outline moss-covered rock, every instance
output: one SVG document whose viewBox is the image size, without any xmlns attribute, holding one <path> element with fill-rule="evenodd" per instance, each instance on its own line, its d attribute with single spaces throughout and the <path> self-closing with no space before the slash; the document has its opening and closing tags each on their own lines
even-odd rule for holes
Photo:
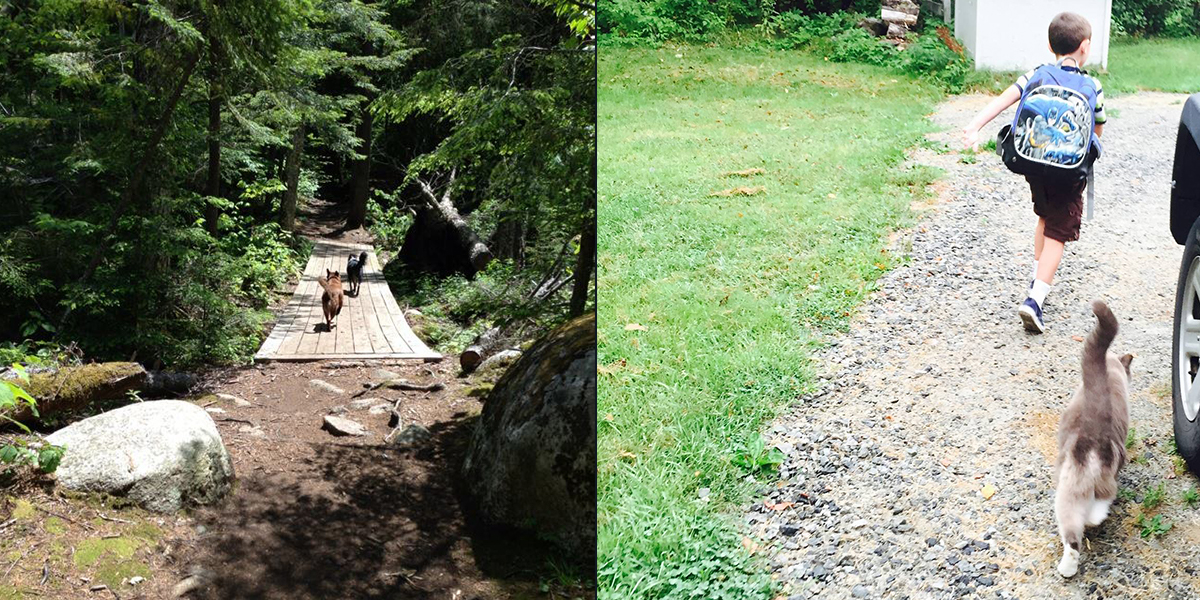
<svg viewBox="0 0 1200 600">
<path fill-rule="evenodd" d="M 584 563 L 594 560 L 596 503 L 595 459 L 596 427 L 595 315 L 586 315 L 561 326 L 530 348 L 505 373 L 488 397 L 464 462 L 465 488 L 471 491 L 473 510 L 487 522 L 527 529 L 553 541 Z"/>
</svg>

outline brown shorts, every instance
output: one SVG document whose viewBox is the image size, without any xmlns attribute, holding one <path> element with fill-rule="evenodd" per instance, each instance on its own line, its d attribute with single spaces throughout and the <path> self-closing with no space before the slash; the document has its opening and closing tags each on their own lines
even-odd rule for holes
<svg viewBox="0 0 1200 600">
<path fill-rule="evenodd" d="M 1083 194 L 1086 184 L 1086 179 L 1081 179 L 1075 183 L 1048 183 L 1041 179 L 1026 176 L 1031 189 L 1035 214 L 1045 220 L 1044 236 L 1064 243 L 1078 240 L 1083 210 Z"/>
</svg>

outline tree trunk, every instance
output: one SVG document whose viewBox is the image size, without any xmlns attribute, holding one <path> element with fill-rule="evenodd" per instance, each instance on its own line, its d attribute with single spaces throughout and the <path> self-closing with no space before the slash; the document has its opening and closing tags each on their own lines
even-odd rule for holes
<svg viewBox="0 0 1200 600">
<path fill-rule="evenodd" d="M 596 224 L 594 218 L 586 224 L 581 239 L 578 260 L 574 275 L 574 283 L 569 308 L 569 316 L 573 318 L 582 315 L 585 309 L 588 295 L 589 286 L 592 282 L 595 262 L 596 244 Z"/>
<path fill-rule="evenodd" d="M 416 180 L 425 197 L 427 209 L 421 213 L 428 218 L 430 227 L 446 229 L 452 232 L 459 250 L 465 254 L 465 261 L 469 269 L 468 274 L 472 275 L 484 269 L 493 258 L 493 254 L 467 222 L 458 212 L 450 198 L 455 175 L 453 171 L 440 200 L 428 183 L 420 179 Z"/>
<path fill-rule="evenodd" d="M 363 158 L 355 162 L 353 169 L 353 193 L 351 205 L 346 224 L 346 229 L 354 229 L 360 227 L 365 223 L 370 187 L 371 145 L 373 116 L 368 107 L 364 107 L 361 120 L 356 128 L 356 134 L 362 141 L 359 151 Z"/>
<path fill-rule="evenodd" d="M 219 198 L 221 193 L 220 154 L 220 137 L 221 123 L 220 112 L 223 101 L 221 48 L 219 42 L 209 33 L 208 55 L 208 125 L 207 136 L 208 158 L 208 171 L 205 195 L 211 198 Z M 209 199 L 205 206 L 205 221 L 206 229 L 211 236 L 217 237 L 220 214 L 220 208 Z"/>
<path fill-rule="evenodd" d="M 214 68 L 210 76 L 208 106 L 208 175 L 205 193 L 207 197 L 215 198 L 220 196 L 220 116 L 221 100 L 219 86 L 216 80 L 216 69 Z M 205 212 L 206 228 L 210 235 L 217 237 L 220 212 L 218 206 L 210 200 L 206 201 Z"/>
<path fill-rule="evenodd" d="M 512 260 L 519 269 L 525 266 L 525 244 L 526 230 L 523 215 L 514 211 L 505 211 L 501 216 L 496 230 L 491 239 L 489 246 L 498 258 Z"/>
<path fill-rule="evenodd" d="M 302 121 L 296 128 L 293 133 L 291 150 L 287 156 L 285 170 L 286 186 L 281 204 L 280 217 L 280 224 L 285 231 L 290 232 L 294 231 L 294 225 L 298 192 L 298 181 L 301 159 L 305 142 L 305 125 Z"/>
<path fill-rule="evenodd" d="M 577 264 L 574 275 L 575 280 L 569 305 L 569 316 L 573 318 L 582 315 L 586 307 L 589 286 L 592 282 L 596 263 L 597 227 L 598 212 L 594 193 L 584 199 L 585 212 L 588 217 L 584 224 L 581 238 Z M 594 183 L 597 172 L 596 154 L 592 153 L 590 175 Z"/>
</svg>

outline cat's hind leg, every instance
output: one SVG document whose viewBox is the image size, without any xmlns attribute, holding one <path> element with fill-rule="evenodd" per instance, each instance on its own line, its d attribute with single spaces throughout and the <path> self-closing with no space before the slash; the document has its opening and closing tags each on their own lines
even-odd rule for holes
<svg viewBox="0 0 1200 600">
<path fill-rule="evenodd" d="M 1081 545 L 1085 522 L 1093 498 L 1091 493 L 1084 495 L 1070 485 L 1075 477 L 1061 477 L 1055 500 L 1055 511 L 1063 546 L 1063 554 L 1057 568 L 1061 576 L 1069 578 L 1075 575 L 1078 570 Z M 1064 475 L 1073 466 L 1068 464 L 1063 467 Z"/>
<path fill-rule="evenodd" d="M 1114 499 L 1098 499 L 1092 501 L 1090 504 L 1087 517 L 1084 523 L 1088 526 L 1098 526 L 1107 518 L 1110 507 Z"/>
<path fill-rule="evenodd" d="M 1093 500 L 1090 504 L 1085 522 L 1087 526 L 1098 526 L 1107 518 L 1109 510 L 1117 494 L 1118 485 L 1114 474 L 1108 474 L 1100 477 L 1095 486 Z"/>
</svg>

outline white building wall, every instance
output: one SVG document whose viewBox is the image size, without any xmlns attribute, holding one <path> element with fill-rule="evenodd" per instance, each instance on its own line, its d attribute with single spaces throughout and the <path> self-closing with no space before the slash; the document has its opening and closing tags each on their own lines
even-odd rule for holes
<svg viewBox="0 0 1200 600">
<path fill-rule="evenodd" d="M 1075 12 L 1085 17 L 1092 24 L 1092 47 L 1087 64 L 1106 68 L 1111 26 L 1111 0 L 956 0 L 954 9 L 955 33 L 974 57 L 977 69 L 1010 70 L 1027 70 L 1055 59 L 1048 47 L 1048 27 L 1052 18 L 1060 12 Z"/>
</svg>

